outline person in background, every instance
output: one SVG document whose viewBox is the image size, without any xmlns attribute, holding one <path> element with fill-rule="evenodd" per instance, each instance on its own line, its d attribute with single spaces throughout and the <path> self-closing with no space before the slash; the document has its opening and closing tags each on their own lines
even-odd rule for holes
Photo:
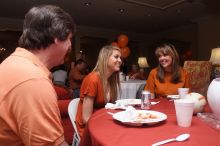
<svg viewBox="0 0 220 146">
<path fill-rule="evenodd" d="M 53 70 L 51 70 L 53 77 L 53 83 L 56 85 L 65 87 L 67 86 L 66 83 L 68 72 L 67 68 L 66 68 L 65 64 L 63 64 L 58 66 L 57 66 L 51 69 Z"/>
<path fill-rule="evenodd" d="M 157 47 L 155 53 L 158 59 L 159 63 L 157 67 L 151 70 L 151 71 L 146 82 L 145 90 L 149 90 L 152 94 L 152 96 L 161 97 L 165 97 L 168 95 L 178 94 L 178 88 L 185 87 L 190 88 L 189 77 L 187 71 L 182 68 L 179 64 L 179 56 L 175 48 L 172 44 L 167 43 L 161 45 Z"/>
<path fill-rule="evenodd" d="M 145 68 L 140 68 L 139 73 L 139 78 L 142 80 L 146 80 L 147 79 L 147 75 L 144 69 Z"/>
<path fill-rule="evenodd" d="M 71 53 L 71 49 L 70 49 L 65 56 L 64 61 L 64 63 L 60 65 L 53 67 L 50 71 L 52 72 L 53 78 L 53 83 L 58 86 L 60 86 L 66 88 L 69 86 L 68 83 L 68 76 L 70 71 L 71 65 L 71 61 L 72 63 L 70 53 Z"/>
<path fill-rule="evenodd" d="M 75 98 L 79 98 L 80 90 L 81 85 L 83 80 L 87 73 L 86 69 L 87 67 L 87 65 L 85 61 L 81 59 L 80 59 L 76 61 L 73 68 L 71 70 L 69 74 L 69 86 L 71 90 L 72 88 L 73 92 L 73 97 Z"/>
<path fill-rule="evenodd" d="M 137 79 L 142 80 L 146 79 L 146 78 L 143 73 L 142 71 L 141 73 L 137 64 L 132 64 L 131 69 L 131 70 L 132 71 L 128 72 L 127 76 L 128 75 L 130 79 Z"/>
<path fill-rule="evenodd" d="M 60 7 L 49 5 L 43 5 L 31 8 L 25 16 L 22 35 L 19 39 L 19 47 L 7 58 L 1 63 L 0 70 L 0 130 L 0 146 L 23 146 L 21 145 L 30 146 L 40 146 L 44 145 L 51 146 L 69 146 L 65 141 L 63 128 L 61 124 L 61 119 L 59 109 L 57 103 L 57 96 L 52 84 L 50 69 L 56 66 L 64 63 L 64 57 L 71 47 L 71 42 L 74 30 L 74 23 L 72 17 L 62 9 Z"/>
<path fill-rule="evenodd" d="M 119 72 L 122 61 L 121 60 L 121 53 L 119 48 L 114 46 L 104 46 L 100 51 L 96 65 L 92 72 L 87 75 L 84 79 L 80 90 L 80 101 L 78 107 L 76 119 L 76 123 L 77 127 L 80 137 L 82 137 L 85 126 L 93 112 L 98 109 L 103 108 L 107 102 L 114 102 L 118 96 L 118 89 L 120 90 Z"/>
</svg>

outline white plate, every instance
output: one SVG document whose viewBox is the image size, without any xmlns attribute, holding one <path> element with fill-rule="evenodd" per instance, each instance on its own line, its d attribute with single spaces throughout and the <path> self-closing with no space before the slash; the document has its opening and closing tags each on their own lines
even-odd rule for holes
<svg viewBox="0 0 220 146">
<path fill-rule="evenodd" d="M 115 102 L 123 105 L 140 105 L 141 103 L 141 99 L 120 99 L 122 100 L 118 100 Z"/>
<path fill-rule="evenodd" d="M 153 125 L 159 122 L 163 121 L 167 119 L 167 115 L 163 113 L 155 111 L 147 110 L 134 110 L 136 111 L 132 111 L 132 116 L 131 113 L 127 111 L 123 111 L 115 113 L 113 116 L 114 119 L 119 121 L 125 124 L 133 126 L 142 126 L 143 124 L 152 125 Z"/>
<path fill-rule="evenodd" d="M 167 95 L 167 98 L 174 99 L 179 99 L 180 98 L 179 95 Z"/>
<path fill-rule="evenodd" d="M 121 109 L 125 110 L 127 107 L 127 106 L 120 104 L 116 103 L 116 104 L 111 103 L 107 103 L 105 106 L 106 109 Z"/>
</svg>

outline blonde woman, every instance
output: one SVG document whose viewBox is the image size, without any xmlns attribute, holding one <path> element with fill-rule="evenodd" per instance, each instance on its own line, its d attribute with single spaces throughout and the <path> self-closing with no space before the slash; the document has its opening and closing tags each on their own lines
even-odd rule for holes
<svg viewBox="0 0 220 146">
<path fill-rule="evenodd" d="M 104 107 L 104 105 L 108 102 L 113 102 L 116 100 L 118 92 L 118 88 L 120 88 L 119 75 L 120 67 L 122 63 L 121 58 L 121 53 L 119 48 L 114 46 L 104 46 L 100 51 L 97 63 L 93 71 L 84 78 L 80 91 L 80 102 L 78 108 L 76 119 L 76 122 L 77 128 L 80 136 L 81 138 L 86 124 L 88 120 L 94 111 L 100 108 Z"/>
<path fill-rule="evenodd" d="M 154 68 L 150 73 L 146 82 L 145 90 L 149 90 L 152 94 L 152 96 L 161 97 L 166 97 L 167 95 L 178 94 L 178 88 L 185 87 L 190 88 L 189 80 L 189 76 L 187 72 L 179 65 L 179 56 L 175 48 L 172 44 L 166 43 L 168 44 L 163 44 L 157 47 L 155 53 L 157 57 L 159 62 L 158 67 Z"/>
</svg>

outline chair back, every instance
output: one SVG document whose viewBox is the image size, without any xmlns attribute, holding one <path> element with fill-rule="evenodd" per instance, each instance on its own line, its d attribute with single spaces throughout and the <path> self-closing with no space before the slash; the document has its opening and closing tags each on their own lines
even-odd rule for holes
<svg viewBox="0 0 220 146">
<path fill-rule="evenodd" d="M 212 66 L 211 62 L 207 61 L 185 61 L 184 64 L 184 69 L 189 73 L 190 77 L 191 90 L 192 92 L 196 92 L 201 94 L 205 96 L 207 95 L 207 90 L 210 83 L 211 74 Z"/>
<path fill-rule="evenodd" d="M 76 98 L 72 100 L 71 101 L 69 104 L 68 109 L 68 113 L 72 123 L 76 136 L 74 136 L 75 139 L 76 137 L 79 141 L 80 139 L 77 129 L 75 122 L 77 112 L 78 106 L 80 99 L 81 98 Z M 74 144 L 74 141 L 73 142 Z"/>
<path fill-rule="evenodd" d="M 142 86 L 141 84 L 136 94 L 136 98 L 139 99 L 141 98 L 142 92 L 144 89 L 146 84 L 142 84 Z"/>
</svg>

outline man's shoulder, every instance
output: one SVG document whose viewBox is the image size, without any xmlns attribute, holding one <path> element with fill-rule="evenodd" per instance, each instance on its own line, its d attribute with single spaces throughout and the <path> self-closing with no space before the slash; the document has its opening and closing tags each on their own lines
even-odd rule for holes
<svg viewBox="0 0 220 146">
<path fill-rule="evenodd" d="M 36 78 L 42 78 L 49 79 L 49 76 L 38 66 L 34 64 L 30 61 L 27 59 L 25 59 L 21 58 L 23 59 L 13 60 L 15 59 L 7 60 L 9 61 L 2 64 L 1 63 L 0 72 L 0 79 L 2 84 L 4 84 L 1 86 L 8 85 L 12 85 L 14 86 L 28 80 Z"/>
</svg>

